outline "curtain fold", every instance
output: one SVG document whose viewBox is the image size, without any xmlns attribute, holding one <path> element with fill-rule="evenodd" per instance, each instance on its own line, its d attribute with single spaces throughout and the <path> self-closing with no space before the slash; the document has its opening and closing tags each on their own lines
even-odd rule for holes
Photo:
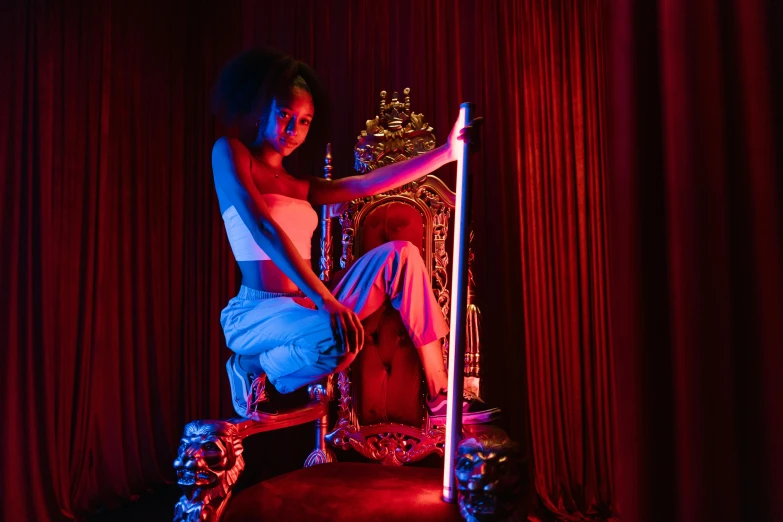
<svg viewBox="0 0 783 522">
<path fill-rule="evenodd" d="M 519 177 L 524 317 L 532 451 L 535 487 L 543 512 L 534 519 L 580 520 L 612 517 L 612 373 L 607 292 L 609 266 L 607 256 L 605 179 L 602 14 L 599 2 L 526 2 L 524 7 L 522 52 L 524 93 L 523 144 L 525 167 Z"/>
<path fill-rule="evenodd" d="M 783 262 L 780 161 L 781 105 L 773 96 L 782 86 L 772 73 L 781 56 L 779 3 L 762 1 L 688 2 L 664 1 L 611 3 L 608 12 L 609 107 L 611 163 L 613 272 L 612 287 L 618 437 L 615 471 L 619 511 L 625 520 L 777 520 L 783 518 L 779 500 L 783 487 L 779 471 L 783 463 L 780 420 L 783 374 Z"/>
<path fill-rule="evenodd" d="M 186 15 L 168 5 L 76 2 L 16 2 L 3 16 L 4 73 L 0 138 L 4 167 L 2 236 L 3 350 L 6 355 L 3 404 L 9 422 L 3 450 L 3 520 L 61 520 L 115 505 L 171 478 L 171 464 L 181 428 L 189 418 L 225 416 L 219 311 L 237 284 L 233 261 L 225 255 L 225 241 L 212 191 L 209 160 L 215 124 L 205 111 L 208 87 L 184 89 L 193 62 L 205 78 L 219 66 L 201 52 L 208 45 L 217 52 L 222 46 L 192 31 L 188 19 L 199 21 L 207 14 L 192 6 Z"/>
</svg>

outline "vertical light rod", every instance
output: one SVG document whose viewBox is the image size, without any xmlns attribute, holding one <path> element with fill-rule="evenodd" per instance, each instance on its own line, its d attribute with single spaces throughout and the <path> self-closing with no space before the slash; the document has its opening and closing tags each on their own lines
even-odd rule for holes
<svg viewBox="0 0 783 522">
<path fill-rule="evenodd" d="M 468 143 L 463 143 L 457 162 L 456 198 L 451 297 L 448 373 L 448 396 L 446 424 L 445 457 L 443 483 L 443 500 L 451 503 L 456 502 L 457 496 L 454 471 L 456 449 L 462 437 L 462 406 L 464 363 L 466 340 L 466 325 L 468 269 L 467 257 L 469 218 L 469 211 L 471 207 L 471 182 L 468 170 L 469 162 Z M 463 128 L 473 119 L 474 103 L 461 103 L 459 120 Z"/>
</svg>

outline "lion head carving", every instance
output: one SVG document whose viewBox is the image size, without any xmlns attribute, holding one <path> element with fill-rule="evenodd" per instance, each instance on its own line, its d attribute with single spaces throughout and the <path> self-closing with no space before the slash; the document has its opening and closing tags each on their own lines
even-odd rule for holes
<svg viewBox="0 0 783 522">
<path fill-rule="evenodd" d="M 509 439 L 495 438 L 473 438 L 465 440 L 458 446 L 455 470 L 458 492 L 458 501 L 461 514 L 468 522 L 505 520 L 513 514 L 521 498 L 523 477 L 521 453 L 518 445 Z"/>
<path fill-rule="evenodd" d="M 193 520 L 203 521 L 216 519 L 233 486 L 244 468 L 241 440 L 235 425 L 225 421 L 193 421 L 186 426 L 179 446 L 178 455 L 174 462 L 178 483 L 185 494 L 175 508 L 175 520 L 189 521 Z"/>
</svg>

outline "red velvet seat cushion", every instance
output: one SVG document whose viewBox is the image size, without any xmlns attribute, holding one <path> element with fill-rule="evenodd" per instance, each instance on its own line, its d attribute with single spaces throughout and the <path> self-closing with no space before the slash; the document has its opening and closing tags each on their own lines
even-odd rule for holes
<svg viewBox="0 0 783 522">
<path fill-rule="evenodd" d="M 228 522 L 282 521 L 290 522 L 303 521 L 311 522 L 322 521 L 461 521 L 457 504 L 448 504 L 442 501 L 442 469 L 395 467 L 367 464 L 338 462 L 297 470 L 259 483 L 235 495 L 229 502 L 222 520 Z"/>
</svg>

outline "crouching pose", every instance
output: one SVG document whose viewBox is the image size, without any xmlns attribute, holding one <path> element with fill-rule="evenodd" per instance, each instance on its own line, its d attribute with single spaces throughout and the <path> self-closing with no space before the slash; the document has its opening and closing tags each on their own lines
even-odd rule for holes
<svg viewBox="0 0 783 522">
<path fill-rule="evenodd" d="M 277 413 L 266 397 L 266 383 L 271 382 L 280 393 L 289 393 L 328 374 L 348 367 L 364 344 L 362 320 L 380 308 L 386 299 L 397 309 L 421 359 L 429 391 L 427 404 L 431 417 L 445 416 L 447 377 L 441 354 L 441 340 L 449 330 L 434 296 L 426 267 L 417 249 L 408 242 L 396 241 L 379 246 L 355 261 L 336 287 L 329 290 L 310 267 L 311 238 L 319 220 L 311 205 L 333 204 L 384 192 L 422 177 L 456 158 L 461 146 L 460 140 L 472 137 L 472 125 L 460 130 L 455 126 L 444 145 L 414 158 L 361 175 L 331 181 L 293 176 L 283 167 L 283 159 L 302 145 L 316 126 L 323 99 L 318 78 L 308 66 L 276 52 L 255 50 L 242 53 L 223 69 L 213 92 L 213 107 L 218 117 L 239 129 L 239 139 L 221 137 L 214 145 L 212 158 L 215 186 L 230 245 L 242 272 L 242 287 L 220 315 L 228 347 L 236 353 L 226 363 L 236 412 L 247 418 L 262 419 Z M 499 411 L 476 398 L 463 397 L 463 422 L 484 422 Z"/>
</svg>

